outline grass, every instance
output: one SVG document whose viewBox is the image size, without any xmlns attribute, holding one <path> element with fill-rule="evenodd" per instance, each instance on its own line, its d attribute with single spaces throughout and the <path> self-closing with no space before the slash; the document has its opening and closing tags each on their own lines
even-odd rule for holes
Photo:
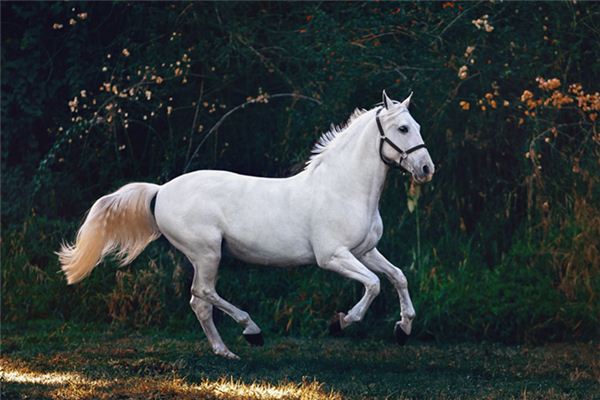
<svg viewBox="0 0 600 400">
<path fill-rule="evenodd" d="M 3 325 L 0 371 L 3 399 L 38 398 L 66 399 L 99 398 L 167 399 L 174 398 L 239 399 L 337 399 L 347 398 L 466 399 L 495 398 L 544 399 L 583 399 L 600 398 L 600 344 L 596 342 L 546 345 L 541 347 L 511 346 L 488 343 L 439 344 L 411 342 L 405 347 L 398 347 L 391 341 L 351 338 L 306 339 L 268 336 L 265 348 L 250 348 L 238 334 L 237 327 L 224 326 L 224 336 L 230 347 L 242 357 L 242 361 L 228 361 L 212 355 L 200 330 L 189 332 L 162 330 L 129 330 L 107 325 L 87 325 L 46 321 Z"/>
</svg>

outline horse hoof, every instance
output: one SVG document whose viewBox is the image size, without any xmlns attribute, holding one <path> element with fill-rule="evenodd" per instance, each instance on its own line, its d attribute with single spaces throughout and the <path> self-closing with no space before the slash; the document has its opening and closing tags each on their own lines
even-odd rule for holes
<svg viewBox="0 0 600 400">
<path fill-rule="evenodd" d="M 394 329 L 394 334 L 397 344 L 401 346 L 405 345 L 409 337 L 400 326 L 401 325 L 396 325 Z"/>
<path fill-rule="evenodd" d="M 329 334 L 336 337 L 342 335 L 341 318 L 341 313 L 336 313 L 332 320 L 332 321 L 329 326 Z"/>
<path fill-rule="evenodd" d="M 241 358 L 226 348 L 220 348 L 218 349 L 213 349 L 213 351 L 216 355 L 232 360 L 238 360 Z"/>
<path fill-rule="evenodd" d="M 263 336 L 261 332 L 260 332 L 256 334 L 243 334 L 244 338 L 247 340 L 250 345 L 255 346 L 263 346 L 264 344 L 264 340 Z"/>
</svg>

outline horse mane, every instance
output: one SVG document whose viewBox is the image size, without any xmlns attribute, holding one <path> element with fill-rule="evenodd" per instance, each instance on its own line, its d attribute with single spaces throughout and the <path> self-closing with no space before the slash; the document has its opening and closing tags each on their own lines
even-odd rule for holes
<svg viewBox="0 0 600 400">
<path fill-rule="evenodd" d="M 369 110 L 356 108 L 345 123 L 338 125 L 331 124 L 330 130 L 322 134 L 316 142 L 311 150 L 311 154 L 309 158 L 306 162 L 305 168 L 307 168 L 312 162 L 327 151 L 332 145 L 338 138 L 342 136 L 348 126 L 349 126 L 360 116 L 367 112 Z"/>
</svg>

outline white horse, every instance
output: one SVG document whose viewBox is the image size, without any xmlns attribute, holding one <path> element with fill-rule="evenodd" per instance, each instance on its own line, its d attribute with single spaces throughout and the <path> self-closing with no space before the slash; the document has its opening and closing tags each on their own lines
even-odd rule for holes
<svg viewBox="0 0 600 400">
<path fill-rule="evenodd" d="M 383 91 L 383 105 L 369 110 L 355 110 L 344 128 L 334 127 L 320 138 L 304 170 L 294 176 L 279 179 L 244 176 L 229 172 L 208 170 L 184 174 L 161 186 L 147 183 L 131 183 L 95 202 L 78 232 L 75 245 L 63 245 L 58 254 L 69 285 L 86 277 L 105 255 L 116 250 L 123 264 L 131 262 L 152 241 L 162 234 L 192 262 L 195 271 L 191 291 L 191 305 L 215 354 L 230 358 L 238 358 L 223 342 L 213 322 L 212 307 L 219 308 L 244 327 L 243 335 L 253 345 L 263 345 L 261 330 L 248 314 L 219 296 L 215 288 L 222 248 L 228 249 L 237 259 L 256 264 L 286 266 L 314 264 L 360 282 L 365 286 L 365 294 L 346 314 L 339 313 L 329 329 L 334 333 L 362 319 L 371 303 L 380 291 L 380 281 L 375 273 L 382 273 L 394 284 L 399 296 L 401 317 L 394 329 L 397 340 L 402 344 L 410 332 L 415 313 L 404 274 L 381 254 L 376 247 L 382 235 L 383 226 L 378 207 L 387 172 L 392 167 L 404 168 L 419 184 L 431 180 L 434 166 L 420 134 L 420 126 L 411 116 L 408 110 L 411 95 L 402 102 L 392 101 Z"/>
</svg>

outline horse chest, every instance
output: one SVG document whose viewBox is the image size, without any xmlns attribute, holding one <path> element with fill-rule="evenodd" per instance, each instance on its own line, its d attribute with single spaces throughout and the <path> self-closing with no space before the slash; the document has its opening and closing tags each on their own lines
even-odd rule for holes
<svg viewBox="0 0 600 400">
<path fill-rule="evenodd" d="M 363 255 L 375 247 L 381 238 L 383 231 L 383 225 L 382 220 L 379 214 L 377 212 L 368 229 L 363 236 L 361 240 L 357 241 L 356 245 L 351 248 L 351 252 L 356 256 L 359 257 Z"/>
</svg>

